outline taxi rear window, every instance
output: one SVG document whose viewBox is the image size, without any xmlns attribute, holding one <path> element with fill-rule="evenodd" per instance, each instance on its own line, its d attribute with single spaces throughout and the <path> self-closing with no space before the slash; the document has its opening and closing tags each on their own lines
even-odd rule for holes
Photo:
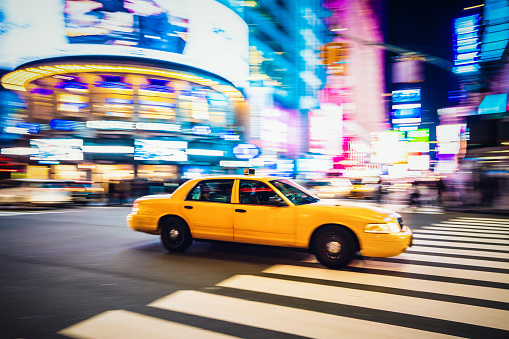
<svg viewBox="0 0 509 339">
<path fill-rule="evenodd" d="M 199 182 L 187 195 L 186 200 L 191 201 L 200 201 L 210 202 L 231 203 L 231 197 L 233 185 L 234 180 L 224 179 L 219 180 L 204 180 Z"/>
</svg>

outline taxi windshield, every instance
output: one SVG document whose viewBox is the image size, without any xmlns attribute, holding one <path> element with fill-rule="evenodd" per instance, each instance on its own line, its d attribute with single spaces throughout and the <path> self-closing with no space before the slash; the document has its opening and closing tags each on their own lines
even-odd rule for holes
<svg viewBox="0 0 509 339">
<path fill-rule="evenodd" d="M 303 188 L 297 184 L 289 180 L 283 179 L 273 180 L 269 182 L 274 186 L 283 194 L 296 205 L 301 205 L 314 203 L 319 201 L 319 199 L 308 192 Z"/>
</svg>

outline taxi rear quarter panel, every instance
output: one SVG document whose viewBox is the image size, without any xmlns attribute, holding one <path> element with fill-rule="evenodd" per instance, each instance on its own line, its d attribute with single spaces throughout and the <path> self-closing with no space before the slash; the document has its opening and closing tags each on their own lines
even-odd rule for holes
<svg viewBox="0 0 509 339">
<path fill-rule="evenodd" d="M 188 223 L 181 215 L 179 208 L 181 203 L 185 198 L 188 192 L 195 184 L 189 181 L 179 187 L 171 194 L 145 196 L 137 199 L 139 209 L 136 214 L 130 214 L 128 218 L 137 218 L 136 223 L 129 223 L 134 230 L 154 234 L 160 234 L 160 229 L 161 223 L 166 217 L 175 216 L 183 220 Z M 135 228 L 132 226 L 135 224 Z"/>
</svg>

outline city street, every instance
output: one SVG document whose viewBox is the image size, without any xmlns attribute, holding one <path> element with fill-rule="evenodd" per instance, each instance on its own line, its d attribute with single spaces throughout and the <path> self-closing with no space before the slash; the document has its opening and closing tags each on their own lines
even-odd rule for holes
<svg viewBox="0 0 509 339">
<path fill-rule="evenodd" d="M 125 217 L 130 211 L 130 205 L 28 210 L 24 209 L 0 209 L 0 271 L 1 338 L 232 338 L 289 338 L 304 337 L 327 338 L 446 338 L 450 337 L 485 338 L 509 338 L 509 217 L 485 214 L 447 213 L 437 208 L 404 209 L 400 206 L 391 206 L 402 214 L 406 224 L 414 230 L 414 246 L 405 253 L 393 258 L 357 258 L 348 268 L 336 271 L 324 268 L 310 254 L 284 249 L 225 243 L 195 242 L 185 253 L 166 253 L 157 236 L 135 232 L 126 226 Z"/>
<path fill-rule="evenodd" d="M 509 33 L 509 0 L 366 0 L 248 0 L 0 0 L 0 339 L 195 339 L 244 338 L 403 339 L 442 338 L 509 339 Z"/>
</svg>

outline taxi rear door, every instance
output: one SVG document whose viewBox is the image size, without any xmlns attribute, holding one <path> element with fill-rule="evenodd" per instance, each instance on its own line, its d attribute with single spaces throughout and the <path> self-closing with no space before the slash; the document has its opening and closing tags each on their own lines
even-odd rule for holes
<svg viewBox="0 0 509 339">
<path fill-rule="evenodd" d="M 205 239 L 225 241 L 233 241 L 233 226 L 234 206 L 231 202 L 232 190 L 234 179 L 216 179 L 214 180 L 202 180 L 191 190 L 185 199 L 181 202 L 179 210 L 189 224 L 193 237 L 197 239 Z M 208 191 L 208 200 L 204 197 Z"/>
</svg>

